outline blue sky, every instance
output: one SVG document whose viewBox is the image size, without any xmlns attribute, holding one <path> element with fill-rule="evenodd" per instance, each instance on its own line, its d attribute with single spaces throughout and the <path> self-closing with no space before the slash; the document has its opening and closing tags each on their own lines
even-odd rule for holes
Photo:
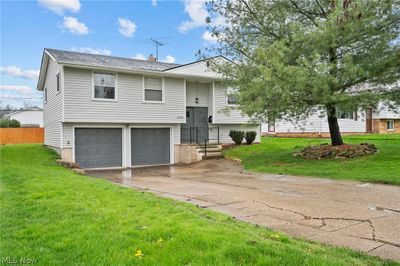
<svg viewBox="0 0 400 266">
<path fill-rule="evenodd" d="M 165 1 L 161 0 L 125 1 L 91 1 L 69 0 L 34 0 L 30 1 L 1 1 L 1 72 L 0 89 L 2 104 L 9 103 L 20 108 L 24 102 L 42 106 L 41 93 L 36 92 L 37 76 L 40 65 L 43 48 L 53 48 L 65 50 L 72 50 L 135 58 L 143 58 L 155 53 L 155 46 L 147 39 L 152 38 L 159 39 L 168 44 L 160 49 L 159 57 L 161 61 L 184 63 L 196 60 L 195 54 L 199 49 L 203 49 L 214 42 L 213 38 L 208 34 L 204 19 L 209 15 L 205 7 L 205 0 L 189 0 Z"/>
</svg>

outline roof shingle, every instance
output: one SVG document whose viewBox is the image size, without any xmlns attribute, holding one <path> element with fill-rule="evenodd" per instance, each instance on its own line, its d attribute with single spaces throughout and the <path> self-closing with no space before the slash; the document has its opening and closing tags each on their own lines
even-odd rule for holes
<svg viewBox="0 0 400 266">
<path fill-rule="evenodd" d="M 162 71 L 179 66 L 179 64 L 168 63 L 133 59 L 120 57 L 101 55 L 92 54 L 76 52 L 65 51 L 52 49 L 44 49 L 54 57 L 57 62 L 71 64 L 75 64 L 109 68 L 115 68 L 131 70 L 141 70 Z"/>
</svg>

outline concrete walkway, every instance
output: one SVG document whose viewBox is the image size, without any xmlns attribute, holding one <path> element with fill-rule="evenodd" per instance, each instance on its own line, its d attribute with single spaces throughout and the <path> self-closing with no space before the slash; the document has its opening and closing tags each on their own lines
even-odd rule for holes
<svg viewBox="0 0 400 266">
<path fill-rule="evenodd" d="M 204 161 L 187 166 L 155 167 L 118 171 L 87 172 L 91 175 L 100 177 L 132 187 L 153 192 L 158 195 L 194 203 L 201 207 L 221 212 L 247 222 L 269 227 L 291 235 L 330 244 L 347 247 L 369 253 L 369 254 L 400 261 L 400 187 L 347 181 L 338 181 L 325 179 L 271 174 L 263 174 L 244 172 L 240 164 L 226 159 Z"/>
</svg>

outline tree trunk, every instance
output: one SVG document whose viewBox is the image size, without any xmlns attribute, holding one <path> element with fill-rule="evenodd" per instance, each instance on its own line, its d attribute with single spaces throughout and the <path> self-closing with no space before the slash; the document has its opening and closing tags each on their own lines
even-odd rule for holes
<svg viewBox="0 0 400 266">
<path fill-rule="evenodd" d="M 340 131 L 338 121 L 336 114 L 336 106 L 334 105 L 327 105 L 326 108 L 327 108 L 327 112 L 329 128 L 330 133 L 331 141 L 332 146 L 336 146 L 343 145 L 343 142 Z"/>
</svg>

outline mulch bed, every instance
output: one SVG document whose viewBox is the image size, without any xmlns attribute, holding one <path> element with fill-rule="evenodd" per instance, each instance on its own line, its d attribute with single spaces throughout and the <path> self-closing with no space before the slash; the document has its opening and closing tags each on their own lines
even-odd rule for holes
<svg viewBox="0 0 400 266">
<path fill-rule="evenodd" d="M 378 150 L 374 144 L 365 143 L 361 143 L 352 145 L 348 144 L 344 144 L 339 146 L 334 146 L 327 144 L 322 144 L 318 146 L 310 146 L 305 148 L 299 152 L 293 154 L 293 157 L 300 157 L 300 158 L 317 160 L 326 159 L 342 159 L 358 157 L 368 155 L 375 154 Z"/>
</svg>

